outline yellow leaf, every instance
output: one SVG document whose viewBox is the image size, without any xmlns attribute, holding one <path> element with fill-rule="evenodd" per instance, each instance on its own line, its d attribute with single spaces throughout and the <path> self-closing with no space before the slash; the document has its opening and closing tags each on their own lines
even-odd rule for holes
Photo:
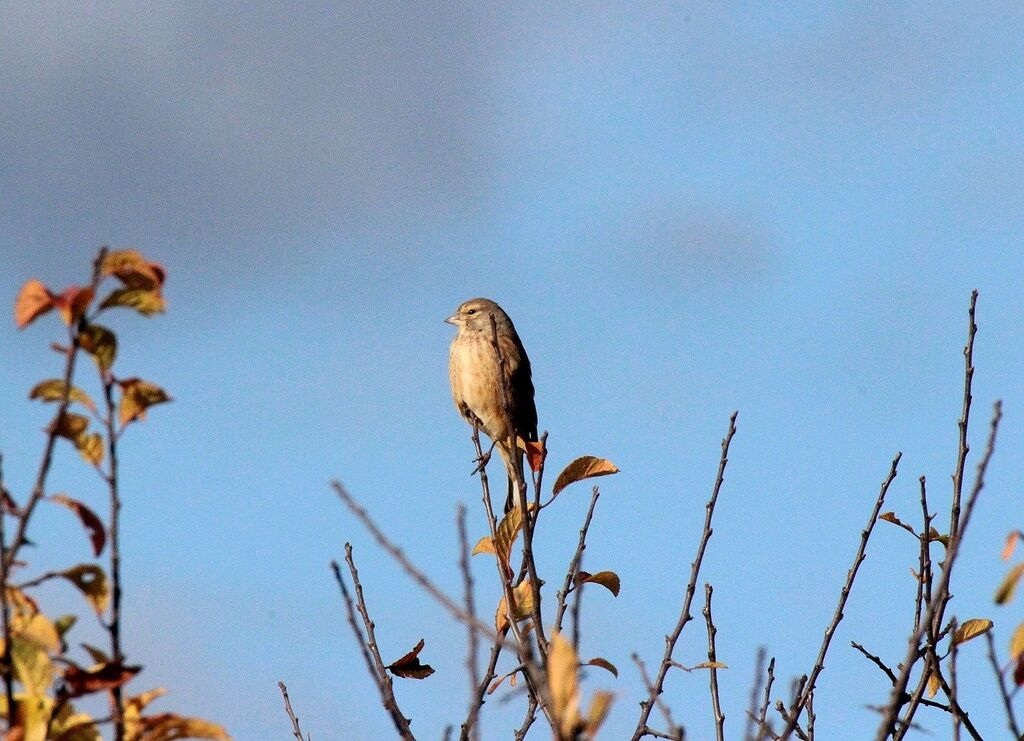
<svg viewBox="0 0 1024 741">
<path fill-rule="evenodd" d="M 512 613 L 517 622 L 529 618 L 532 614 L 534 603 L 532 587 L 529 579 L 525 579 L 512 589 L 513 601 L 513 608 Z M 508 624 L 508 610 L 506 598 L 502 595 L 497 609 L 495 619 L 496 628 L 500 633 Z"/>
<path fill-rule="evenodd" d="M 84 460 L 95 466 L 99 466 L 104 457 L 104 438 L 98 433 L 85 434 L 83 433 L 74 440 L 75 445 Z"/>
<path fill-rule="evenodd" d="M 1010 658 L 1015 661 L 1024 655 L 1024 623 L 1020 623 L 1015 630 L 1010 639 L 1009 648 Z"/>
<path fill-rule="evenodd" d="M 588 712 L 584 732 L 588 739 L 593 739 L 603 723 L 614 699 L 614 694 L 607 691 L 599 691 L 594 694 Z"/>
<path fill-rule="evenodd" d="M 49 379 L 38 384 L 30 391 L 29 399 L 39 399 L 45 402 L 64 401 L 66 388 L 64 381 L 60 379 Z M 96 410 L 95 404 L 87 394 L 78 388 L 72 386 L 66 397 L 72 401 L 78 401 L 92 411 Z"/>
<path fill-rule="evenodd" d="M 162 295 L 159 291 L 140 288 L 121 288 L 115 290 L 103 300 L 99 309 L 104 309 L 116 307 L 123 307 L 132 308 L 142 315 L 149 316 L 156 313 L 162 313 L 166 308 L 166 302 Z"/>
<path fill-rule="evenodd" d="M 46 650 L 31 642 L 17 637 L 12 637 L 11 646 L 11 656 L 15 675 L 24 687 L 27 693 L 33 696 L 43 696 L 53 682 L 54 674 L 53 666 Z"/>
<path fill-rule="evenodd" d="M 611 673 L 616 677 L 618 677 L 618 671 L 614 664 L 603 658 L 598 657 L 592 659 L 587 662 L 588 665 L 596 666 L 602 668 Z"/>
<path fill-rule="evenodd" d="M 511 573 L 511 551 L 514 543 L 522 526 L 522 514 L 519 507 L 513 507 L 502 519 L 496 529 L 496 536 L 494 542 L 494 546 L 497 557 L 507 568 Z"/>
<path fill-rule="evenodd" d="M 93 357 L 100 369 L 104 371 L 109 370 L 112 366 L 116 357 L 117 349 L 117 341 L 116 336 L 110 329 L 98 324 L 90 323 L 79 333 L 78 338 L 80 346 Z"/>
<path fill-rule="evenodd" d="M 120 270 L 131 269 L 137 268 L 146 265 L 146 260 L 139 251 L 131 249 L 123 249 L 119 250 L 110 250 L 105 256 L 100 266 L 100 276 L 106 276 L 111 275 Z"/>
<path fill-rule="evenodd" d="M 60 635 L 52 621 L 46 616 L 41 613 L 25 614 L 14 616 L 11 621 L 12 634 L 51 654 L 59 653 L 61 647 L 61 640 Z"/>
<path fill-rule="evenodd" d="M 102 737 L 94 720 L 89 714 L 75 711 L 72 703 L 64 701 L 50 723 L 50 737 L 56 741 L 103 741 Z"/>
<path fill-rule="evenodd" d="M 552 636 L 549 645 L 547 670 L 552 712 L 556 721 L 559 740 L 566 741 L 573 739 L 580 722 L 580 703 L 578 681 L 578 664 L 577 657 L 571 643 L 556 632 Z"/>
<path fill-rule="evenodd" d="M 108 583 L 105 573 L 100 567 L 93 564 L 81 564 L 59 573 L 61 576 L 70 581 L 80 590 L 98 614 L 102 614 L 107 607 L 110 595 Z"/>
<path fill-rule="evenodd" d="M 48 737 L 47 730 L 53 708 L 53 699 L 43 694 L 30 694 L 20 693 L 16 696 L 17 704 L 16 714 L 19 722 L 10 733 L 15 735 L 4 736 L 5 741 L 44 741 Z"/>
<path fill-rule="evenodd" d="M 944 547 L 948 547 L 949 541 L 949 535 L 940 534 L 934 527 L 931 527 L 929 531 L 929 542 L 940 542 Z"/>
<path fill-rule="evenodd" d="M 470 554 L 474 556 L 481 553 L 487 553 L 494 554 L 496 553 L 493 541 L 490 536 L 483 536 L 477 543 Z"/>
<path fill-rule="evenodd" d="M 119 412 L 120 423 L 124 425 L 137 419 L 143 421 L 147 409 L 154 405 L 171 401 L 171 397 L 161 388 L 155 384 L 136 378 L 118 381 L 122 388 L 122 395 Z"/>
<path fill-rule="evenodd" d="M 941 685 L 938 675 L 933 672 L 928 675 L 927 688 L 927 694 L 929 699 L 934 698 L 938 691 Z"/>
<path fill-rule="evenodd" d="M 559 474 L 554 485 L 552 494 L 556 495 L 567 486 L 575 482 L 589 478 L 617 473 L 619 469 L 610 461 L 592 456 L 582 456 L 573 461 Z"/>
<path fill-rule="evenodd" d="M 15 301 L 14 317 L 17 328 L 22 329 L 32 322 L 39 316 L 54 308 L 54 297 L 40 281 L 31 279 L 23 285 Z"/>
<path fill-rule="evenodd" d="M 989 631 L 993 626 L 993 622 L 988 619 L 969 619 L 959 626 L 956 630 L 953 637 L 953 644 L 958 645 L 970 640 Z"/>
<path fill-rule="evenodd" d="M 1024 575 L 1024 563 L 1020 563 L 1013 567 L 1006 575 L 998 588 L 994 598 L 995 603 L 1000 605 L 1005 604 L 1012 600 L 1018 583 Z"/>
<path fill-rule="evenodd" d="M 582 583 L 595 583 L 605 587 L 617 597 L 620 590 L 620 580 L 617 574 L 611 571 L 603 571 L 593 574 L 580 570 L 575 577 L 575 583 L 578 585 Z"/>
</svg>

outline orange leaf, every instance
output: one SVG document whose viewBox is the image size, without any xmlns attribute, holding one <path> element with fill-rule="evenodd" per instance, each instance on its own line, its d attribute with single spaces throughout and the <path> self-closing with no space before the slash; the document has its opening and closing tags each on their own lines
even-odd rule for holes
<svg viewBox="0 0 1024 741">
<path fill-rule="evenodd" d="M 1024 563 L 1020 563 L 1013 567 L 1006 575 L 998 588 L 993 600 L 998 604 L 1005 604 L 1012 600 L 1019 581 L 1024 577 Z"/>
<path fill-rule="evenodd" d="M 88 532 L 93 547 L 94 555 L 98 557 L 101 553 L 105 545 L 106 534 L 104 524 L 92 510 L 82 503 L 63 494 L 58 494 L 48 497 L 53 501 L 70 509 L 77 515 Z"/>
<path fill-rule="evenodd" d="M 496 554 L 494 543 L 490 536 L 483 536 L 474 547 L 471 553 L 472 556 L 482 553 Z"/>
<path fill-rule="evenodd" d="M 596 735 L 607 715 L 611 704 L 614 699 L 614 694 L 607 691 L 600 691 L 595 693 L 588 711 L 584 732 L 588 739 L 593 739 Z"/>
<path fill-rule="evenodd" d="M 1008 534 L 1004 548 L 1001 555 L 1002 560 L 1009 560 L 1012 556 L 1018 542 L 1024 535 L 1019 529 L 1012 531 Z"/>
<path fill-rule="evenodd" d="M 77 697 L 102 690 L 112 689 L 123 685 L 133 678 L 143 668 L 139 666 L 126 666 L 119 662 L 109 662 L 87 670 L 72 664 L 65 669 L 64 680 L 67 686 L 71 697 Z"/>
<path fill-rule="evenodd" d="M 953 638 L 953 644 L 958 645 L 970 640 L 989 631 L 993 626 L 993 622 L 988 619 L 969 619 L 959 626 L 955 632 Z"/>
<path fill-rule="evenodd" d="M 24 328 L 39 316 L 54 308 L 54 297 L 42 283 L 35 279 L 30 279 L 22 287 L 15 301 L 14 317 L 16 326 L 20 329 Z"/>
<path fill-rule="evenodd" d="M 571 462 L 559 475 L 554 485 L 552 494 L 556 495 L 567 486 L 575 482 L 589 478 L 617 473 L 619 469 L 611 462 L 606 459 L 589 456 L 582 456 Z"/>
<path fill-rule="evenodd" d="M 59 311 L 65 323 L 70 326 L 77 322 L 84 313 L 94 298 L 93 290 L 88 287 L 70 286 L 54 299 L 54 305 Z"/>
<path fill-rule="evenodd" d="M 423 679 L 433 674 L 434 670 L 430 665 L 423 664 L 419 661 L 418 656 L 425 644 L 422 638 L 415 647 L 408 653 L 386 667 L 390 671 L 397 676 L 405 678 Z"/>
<path fill-rule="evenodd" d="M 1015 660 L 1024 657 L 1024 623 L 1020 623 L 1015 630 L 1011 637 L 1009 647 L 1010 659 Z"/>
<path fill-rule="evenodd" d="M 208 739 L 214 741 L 231 741 L 231 737 L 222 726 L 202 719 L 182 717 L 169 713 L 145 717 L 139 719 L 142 731 L 135 741 L 175 741 L 179 739 Z"/>
<path fill-rule="evenodd" d="M 618 671 L 614 664 L 603 658 L 598 657 L 592 659 L 587 662 L 588 665 L 594 666 L 602 668 L 611 673 L 616 677 L 618 677 Z"/>
</svg>

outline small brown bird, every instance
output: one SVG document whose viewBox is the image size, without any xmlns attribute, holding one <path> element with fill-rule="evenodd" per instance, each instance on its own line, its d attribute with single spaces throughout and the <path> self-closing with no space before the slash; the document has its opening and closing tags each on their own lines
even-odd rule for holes
<svg viewBox="0 0 1024 741">
<path fill-rule="evenodd" d="M 450 349 L 449 366 L 452 397 L 459 412 L 469 425 L 477 425 L 493 442 L 504 461 L 509 480 L 509 490 L 505 511 L 509 511 L 516 502 L 515 467 L 522 459 L 522 448 L 508 446 L 510 434 L 525 441 L 537 441 L 537 414 L 529 359 L 511 320 L 498 304 L 486 298 L 473 298 L 460 305 L 455 314 L 445 320 L 459 329 Z M 508 415 L 502 408 L 501 364 L 493 343 L 495 333 L 503 361 L 508 399 Z M 511 422 L 511 432 L 507 422 Z"/>
</svg>

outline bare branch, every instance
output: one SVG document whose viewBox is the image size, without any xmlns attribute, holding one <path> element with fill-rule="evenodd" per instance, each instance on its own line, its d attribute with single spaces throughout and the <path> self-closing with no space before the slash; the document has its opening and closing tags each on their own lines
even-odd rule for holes
<svg viewBox="0 0 1024 741">
<path fill-rule="evenodd" d="M 860 566 L 865 559 L 867 543 L 876 523 L 889 488 L 896 475 L 902 453 L 897 453 L 892 462 L 889 473 L 882 485 L 866 527 L 862 532 L 858 549 L 841 592 L 833 618 L 825 633 L 815 664 L 801 692 L 797 695 L 785 726 L 780 736 L 784 740 L 795 730 L 804 707 L 814 689 L 818 677 L 824 668 L 825 658 L 835 632 L 844 615 L 844 609 Z"/>
<path fill-rule="evenodd" d="M 960 527 L 961 501 L 964 471 L 969 450 L 968 437 L 968 428 L 972 398 L 972 383 L 974 371 L 973 360 L 973 350 L 977 327 L 975 320 L 975 312 L 978 295 L 978 290 L 972 290 L 969 308 L 968 338 L 963 351 L 965 362 L 964 393 L 961 417 L 958 421 L 959 441 L 957 462 L 953 476 L 953 493 L 950 523 L 950 539 L 954 536 Z"/>
<path fill-rule="evenodd" d="M 1007 718 L 1007 723 L 1014 739 L 1024 738 L 1017 721 L 1012 704 L 1011 697 L 1006 685 L 1003 673 L 996 655 L 995 643 L 991 631 L 985 634 L 988 645 L 988 657 L 994 672 Z"/>
<path fill-rule="evenodd" d="M 567 605 L 567 596 L 573 589 L 574 578 L 579 569 L 581 559 L 586 546 L 586 537 L 600 493 L 598 486 L 594 486 L 592 490 L 592 496 L 584 522 L 579 533 L 579 538 L 576 550 L 571 560 L 561 590 L 556 594 L 557 604 L 557 609 L 554 623 L 556 632 L 562 632 L 563 620 Z"/>
<path fill-rule="evenodd" d="M 759 647 L 756 655 L 754 677 L 752 684 L 748 705 L 744 736 L 744 741 L 757 741 L 757 736 L 755 736 L 755 731 L 757 718 L 758 700 L 761 689 L 761 676 L 765 668 L 766 654 L 766 650 L 764 646 Z"/>
<path fill-rule="evenodd" d="M 409 725 L 409 720 L 402 714 L 393 691 L 392 681 L 387 672 L 379 651 L 375 636 L 375 626 L 368 613 L 363 595 L 363 591 L 352 555 L 351 544 L 345 543 L 346 559 L 353 582 L 358 610 L 366 630 L 365 638 L 357 622 L 353 602 L 343 579 L 337 562 L 331 562 L 332 569 L 346 605 L 349 623 L 356 637 L 370 673 L 378 687 L 384 707 L 389 714 L 396 729 L 402 739 L 406 741 L 415 741 Z"/>
<path fill-rule="evenodd" d="M 655 699 L 661 694 L 666 676 L 671 665 L 674 648 L 684 627 L 692 618 L 690 610 L 705 551 L 712 533 L 712 520 L 715 506 L 724 478 L 724 474 L 728 459 L 728 452 L 731 441 L 736 431 L 736 420 L 739 412 L 733 412 L 730 418 L 729 427 L 721 446 L 722 450 L 716 479 L 711 496 L 705 506 L 705 518 L 704 527 L 695 558 L 691 566 L 691 574 L 686 589 L 683 605 L 679 619 L 672 633 L 666 637 L 664 655 L 657 675 L 651 686 L 647 699 L 641 702 L 641 713 L 631 741 L 638 741 L 648 733 L 647 722 L 653 707 Z"/>
<path fill-rule="evenodd" d="M 300 727 L 298 718 L 293 711 L 286 686 L 283 682 L 279 681 L 278 686 L 282 694 L 286 712 L 291 721 L 292 725 L 293 734 L 297 741 L 304 741 Z"/>
<path fill-rule="evenodd" d="M 716 741 L 724 741 L 724 726 L 725 716 L 721 709 L 717 676 L 717 670 L 714 665 L 717 660 L 715 641 L 717 630 L 713 623 L 712 610 L 712 602 L 713 588 L 710 583 L 705 583 L 705 606 L 702 612 L 705 619 L 708 638 L 708 660 L 712 665 L 709 669 L 709 681 L 711 698 L 716 727 Z"/>
<path fill-rule="evenodd" d="M 674 720 L 672 716 L 671 710 L 662 698 L 660 694 L 657 694 L 655 701 L 669 730 L 667 734 L 661 737 L 676 739 L 682 739 L 684 732 L 683 727 L 677 724 Z M 646 689 L 650 693 L 653 689 L 653 684 L 650 677 L 646 665 L 637 653 L 633 653 L 631 657 L 637 666 L 642 681 Z M 648 729 L 646 735 L 656 735 Z"/>
</svg>

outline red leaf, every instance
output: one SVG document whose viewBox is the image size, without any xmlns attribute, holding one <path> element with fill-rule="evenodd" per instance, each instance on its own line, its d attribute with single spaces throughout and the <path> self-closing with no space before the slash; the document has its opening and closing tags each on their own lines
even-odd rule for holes
<svg viewBox="0 0 1024 741">
<path fill-rule="evenodd" d="M 59 310 L 64 321 L 69 326 L 73 325 L 82 316 L 94 297 L 92 289 L 88 287 L 70 286 L 54 299 L 53 304 Z"/>
<path fill-rule="evenodd" d="M 543 443 L 539 442 L 524 441 L 524 445 L 526 453 L 527 460 L 530 467 L 533 472 L 539 472 L 546 456 L 546 451 Z"/>
<path fill-rule="evenodd" d="M 386 667 L 390 671 L 397 676 L 405 678 L 423 679 L 434 673 L 434 669 L 430 665 L 423 664 L 419 661 L 418 656 L 425 644 L 422 638 L 415 647 L 410 652 Z"/>
<path fill-rule="evenodd" d="M 65 669 L 64 680 L 68 687 L 72 698 L 121 686 L 125 684 L 141 671 L 142 666 L 126 666 L 118 662 L 109 662 L 87 670 L 72 664 Z"/>
</svg>

